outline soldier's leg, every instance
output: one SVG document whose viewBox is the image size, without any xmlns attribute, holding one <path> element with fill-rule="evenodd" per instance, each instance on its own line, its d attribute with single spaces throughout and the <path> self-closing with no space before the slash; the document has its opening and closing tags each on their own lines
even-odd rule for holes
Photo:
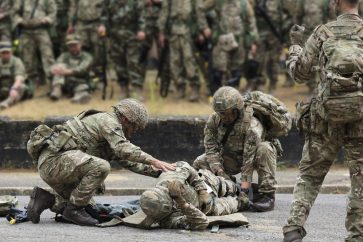
<svg viewBox="0 0 363 242">
<path fill-rule="evenodd" d="M 177 92 L 176 98 L 178 99 L 182 99 L 185 97 L 186 83 L 186 82 L 183 77 L 183 65 L 182 61 L 183 61 L 181 52 L 182 50 L 180 37 L 176 36 L 172 36 L 169 43 L 170 55 L 170 71 L 172 79 L 176 84 Z"/>
<path fill-rule="evenodd" d="M 51 82 L 51 78 L 52 76 L 51 71 L 51 67 L 54 63 L 54 59 L 52 43 L 49 35 L 47 31 L 45 30 L 41 32 L 40 32 L 36 35 L 37 41 L 37 47 L 38 47 L 40 51 L 42 67 L 46 77 L 46 81 L 50 86 Z"/>
<path fill-rule="evenodd" d="M 345 149 L 346 157 L 346 161 L 349 167 L 351 182 L 351 188 L 348 196 L 347 215 L 345 223 L 346 228 L 348 232 L 348 236 L 346 239 L 347 242 L 354 242 L 363 241 L 363 178 L 363 134 L 361 130 L 363 130 L 351 127 L 352 132 L 362 133 L 354 136 L 361 136 L 359 137 L 350 137 L 346 140 Z M 358 126 L 362 126 L 362 124 L 358 124 Z"/>
<path fill-rule="evenodd" d="M 90 43 L 92 47 L 93 53 L 92 51 L 94 63 L 93 64 L 93 70 L 95 73 L 97 77 L 99 77 L 103 75 L 102 71 L 103 73 L 102 67 L 103 63 L 102 62 L 104 58 L 102 55 L 107 54 L 107 50 L 104 50 L 103 46 L 104 48 L 103 40 L 99 35 L 97 31 L 98 27 L 99 27 L 99 23 L 95 23 L 97 24 L 90 24 L 87 29 L 88 33 L 88 35 L 90 38 Z"/>
<path fill-rule="evenodd" d="M 271 46 L 271 49 L 268 53 L 268 59 L 266 68 L 266 72 L 268 77 L 270 81 L 269 89 L 269 93 L 272 94 L 276 89 L 278 80 L 279 66 L 280 57 L 282 48 L 280 44 L 276 43 L 275 42 L 275 46 Z"/>
<path fill-rule="evenodd" d="M 218 216 L 232 214 L 238 212 L 239 210 L 240 205 L 238 200 L 236 196 L 228 196 L 226 197 L 215 197 L 213 200 L 213 207 L 210 213 L 206 214 L 208 215 L 213 216 Z"/>
<path fill-rule="evenodd" d="M 63 76 L 54 76 L 52 82 L 52 90 L 49 97 L 54 101 L 56 101 L 60 99 L 62 95 L 62 89 L 65 84 L 65 77 Z"/>
<path fill-rule="evenodd" d="M 231 53 L 230 58 L 230 62 L 229 69 L 231 70 L 230 74 L 231 76 L 228 85 L 234 87 L 238 89 L 240 84 L 240 80 L 242 77 L 242 69 L 245 58 L 245 50 L 243 46 L 243 42 L 239 43 L 239 47 Z"/>
<path fill-rule="evenodd" d="M 21 58 L 23 60 L 26 71 L 30 79 L 36 80 L 35 79 L 38 75 L 37 70 L 37 66 L 36 63 L 38 62 L 33 60 L 36 58 L 36 53 L 37 47 L 36 49 L 37 44 L 35 38 L 32 34 L 33 33 L 24 33 L 21 35 L 20 44 L 20 48 L 19 46 Z"/>
<path fill-rule="evenodd" d="M 73 96 L 71 100 L 72 103 L 83 104 L 84 104 L 88 103 L 91 99 L 92 97 L 89 92 L 89 87 L 86 83 L 86 81 L 82 81 L 74 87 L 73 92 Z"/>
<path fill-rule="evenodd" d="M 202 169 L 211 170 L 205 154 L 198 156 L 194 162 L 193 163 L 193 168 L 197 170 Z"/>
<path fill-rule="evenodd" d="M 127 70 L 127 63 L 126 54 L 127 52 L 125 44 L 123 41 L 117 38 L 111 38 L 110 58 L 113 64 L 113 67 L 116 73 L 118 85 L 119 83 L 121 90 L 121 96 L 120 98 L 122 99 L 130 97 L 129 86 L 129 78 Z"/>
<path fill-rule="evenodd" d="M 142 90 L 143 90 L 144 80 L 142 65 L 140 62 L 140 57 L 141 43 L 138 41 L 129 41 L 127 48 L 126 59 L 127 57 L 127 65 L 128 75 L 130 79 L 133 90 L 132 97 L 141 101 L 143 101 L 144 100 Z"/>
<path fill-rule="evenodd" d="M 310 137 L 306 137 L 301 160 L 299 166 L 299 172 L 294 189 L 290 213 L 287 224 L 282 228 L 286 238 L 288 234 L 296 231 L 303 237 L 307 234 L 303 227 L 315 200 L 318 194 L 323 181 L 339 151 L 339 144 L 337 144 L 337 137 L 332 137 L 326 133 L 321 135 L 315 134 L 310 134 Z"/>
</svg>

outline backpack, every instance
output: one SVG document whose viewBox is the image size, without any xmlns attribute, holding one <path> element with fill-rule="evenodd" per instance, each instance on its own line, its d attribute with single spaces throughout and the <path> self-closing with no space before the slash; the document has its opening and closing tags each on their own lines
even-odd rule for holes
<svg viewBox="0 0 363 242">
<path fill-rule="evenodd" d="M 286 106 L 280 101 L 274 97 L 268 94 L 258 91 L 248 92 L 244 97 L 244 101 L 246 106 L 252 107 L 253 111 L 253 115 L 257 117 L 262 123 L 265 129 L 268 138 L 276 138 L 282 136 L 286 136 L 290 130 L 292 125 L 292 118 Z"/>
<path fill-rule="evenodd" d="M 18 203 L 18 199 L 14 196 L 6 195 L 4 196 L 0 196 L 0 217 L 5 216 L 9 213 L 10 209 L 15 207 Z"/>
<path fill-rule="evenodd" d="M 363 119 L 363 94 L 362 90 L 363 78 L 363 68 L 352 60 L 361 58 L 363 55 L 363 23 L 357 26 L 353 26 L 349 29 L 346 29 L 350 26 L 339 27 L 334 25 L 330 27 L 322 26 L 324 35 L 322 37 L 322 50 L 319 57 L 319 63 L 323 66 L 322 91 L 321 96 L 319 96 L 320 104 L 318 110 L 319 114 L 324 120 L 345 123 L 353 122 Z M 343 28 L 345 29 L 345 33 L 338 33 Z"/>
</svg>

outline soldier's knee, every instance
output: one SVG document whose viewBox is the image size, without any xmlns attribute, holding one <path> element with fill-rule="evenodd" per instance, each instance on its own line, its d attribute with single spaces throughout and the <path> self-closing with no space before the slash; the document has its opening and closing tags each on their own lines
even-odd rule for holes
<svg viewBox="0 0 363 242">
<path fill-rule="evenodd" d="M 276 161 L 276 153 L 275 149 L 270 142 L 263 142 L 258 145 L 256 153 L 256 159 L 260 161 L 262 160 L 271 159 L 275 159 Z"/>
<path fill-rule="evenodd" d="M 98 163 L 96 170 L 97 168 L 97 170 L 101 175 L 102 176 L 106 177 L 110 172 L 111 171 L 111 167 L 109 163 L 110 162 L 108 162 L 104 160 L 99 160 Z"/>
</svg>

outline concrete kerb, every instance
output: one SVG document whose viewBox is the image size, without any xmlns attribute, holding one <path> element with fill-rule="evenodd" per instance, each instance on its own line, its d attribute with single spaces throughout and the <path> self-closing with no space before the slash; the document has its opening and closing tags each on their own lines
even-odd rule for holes
<svg viewBox="0 0 363 242">
<path fill-rule="evenodd" d="M 104 195 L 109 196 L 134 196 L 141 195 L 145 190 L 150 188 L 110 188 L 105 191 Z M 26 196 L 30 195 L 33 188 L 31 187 L 0 187 L 0 195 L 7 195 Z M 323 185 L 320 192 L 322 194 L 346 194 L 349 192 L 350 186 L 346 185 Z M 277 193 L 284 194 L 290 194 L 293 192 L 294 186 L 290 185 L 286 185 L 282 186 L 277 186 Z M 46 189 L 50 191 L 49 187 Z"/>
</svg>

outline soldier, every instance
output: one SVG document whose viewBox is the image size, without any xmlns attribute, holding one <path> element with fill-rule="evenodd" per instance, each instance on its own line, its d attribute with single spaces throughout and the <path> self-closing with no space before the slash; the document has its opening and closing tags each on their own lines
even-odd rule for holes
<svg viewBox="0 0 363 242">
<path fill-rule="evenodd" d="M 105 24 L 102 19 L 106 17 L 106 4 L 104 0 L 70 0 L 70 5 L 68 17 L 68 33 L 76 32 L 80 37 L 85 50 L 89 52 L 94 58 L 93 68 L 92 69 L 97 79 L 103 76 L 102 60 L 103 60 L 102 56 L 105 55 L 106 51 L 103 42 L 105 38 L 106 33 Z"/>
<path fill-rule="evenodd" d="M 133 91 L 133 97 L 141 101 L 144 99 L 142 95 L 143 84 L 144 80 L 142 70 L 142 65 L 140 65 L 140 52 L 142 44 L 145 39 L 145 31 L 144 6 L 143 1 L 122 1 L 110 0 L 107 6 L 108 15 L 107 16 L 106 24 L 109 29 L 109 36 L 111 41 L 110 56 L 115 68 L 117 77 L 121 88 L 121 99 L 130 97 L 129 85 L 132 85 Z"/>
<path fill-rule="evenodd" d="M 213 54 L 213 66 L 214 70 L 213 79 L 213 84 L 217 87 L 214 91 L 222 85 L 232 86 L 238 88 L 239 86 L 242 75 L 242 66 L 246 57 L 245 52 L 245 46 L 251 47 L 254 42 L 258 40 L 258 34 L 256 25 L 256 21 L 253 10 L 250 4 L 247 0 L 218 1 L 212 0 L 210 1 L 204 1 L 202 8 L 206 11 L 215 10 L 215 16 L 213 28 L 213 34 L 207 23 L 206 19 L 202 19 L 201 26 L 205 37 L 209 38 L 214 35 L 213 41 L 214 45 Z M 248 43 L 247 42 L 245 36 L 250 36 Z"/>
<path fill-rule="evenodd" d="M 213 101 L 213 108 L 215 112 L 209 118 L 205 127 L 204 134 L 204 138 L 205 154 L 201 155 L 194 161 L 193 166 L 196 169 L 206 169 L 210 170 L 216 175 L 225 177 L 227 179 L 236 179 L 231 176 L 241 173 L 241 187 L 243 192 L 248 193 L 251 186 L 253 171 L 257 169 L 259 184 L 259 190 L 260 198 L 254 203 L 254 207 L 260 211 L 268 211 L 274 208 L 276 185 L 275 173 L 277 156 L 282 152 L 281 147 L 277 139 L 268 139 L 267 129 L 263 125 L 261 119 L 256 118 L 251 106 L 244 103 L 244 99 L 237 90 L 231 87 L 222 87 L 214 94 Z"/>
<path fill-rule="evenodd" d="M 210 215 L 215 216 L 232 214 L 245 209 L 248 205 L 248 197 L 244 196 L 237 196 L 238 192 L 237 185 L 231 181 L 214 175 L 210 171 L 204 170 L 197 171 L 186 162 L 176 162 L 176 170 L 162 173 L 158 179 L 155 188 L 145 191 L 140 198 L 140 206 L 145 215 L 142 222 L 142 228 L 149 229 L 154 223 L 158 223 L 162 228 L 173 229 L 179 229 L 202 230 L 207 228 L 208 224 L 208 219 L 206 215 Z M 128 220 L 132 219 L 129 216 Z"/>
<path fill-rule="evenodd" d="M 56 58 L 58 58 L 65 48 L 64 44 L 64 40 L 65 40 L 68 27 L 68 16 L 69 4 L 70 0 L 55 0 L 57 6 L 56 23 L 51 34 L 53 46 L 54 54 Z"/>
<path fill-rule="evenodd" d="M 317 98 L 312 100 L 305 109 L 306 113 L 301 120 L 306 133 L 305 143 L 301 160 L 299 164 L 299 171 L 294 190 L 294 195 L 289 217 L 283 229 L 284 235 L 284 242 L 301 242 L 306 233 L 304 225 L 325 177 L 338 154 L 340 148 L 344 148 L 351 179 L 351 189 L 348 196 L 347 213 L 345 225 L 348 232 L 348 236 L 345 241 L 353 242 L 363 241 L 363 177 L 362 146 L 363 140 L 362 92 L 361 78 L 363 73 L 363 48 L 362 44 L 363 36 L 363 23 L 358 14 L 359 0 L 336 0 L 335 4 L 338 17 L 337 20 L 316 27 L 302 49 L 304 31 L 303 27 L 295 26 L 291 29 L 290 36 L 292 45 L 289 50 L 289 57 L 287 61 L 287 68 L 291 77 L 298 83 L 310 80 L 314 75 L 313 69 L 318 69 L 320 77 L 317 87 L 318 91 Z"/>
<path fill-rule="evenodd" d="M 185 96 L 187 80 L 189 82 L 191 89 L 191 93 L 188 100 L 191 102 L 196 102 L 199 100 L 200 88 L 200 82 L 195 59 L 193 55 L 192 41 L 192 32 L 191 27 L 195 16 L 201 16 L 196 12 L 200 10 L 197 6 L 199 1 L 182 0 L 178 1 L 173 1 L 169 0 L 163 2 L 158 22 L 160 32 L 159 39 L 160 45 L 164 47 L 166 37 L 169 44 L 170 56 L 170 68 L 172 79 L 176 84 L 177 92 L 176 99 L 183 99 Z"/>
<path fill-rule="evenodd" d="M 54 63 L 54 58 L 52 50 L 52 45 L 48 30 L 54 25 L 56 18 L 56 5 L 54 0 L 28 0 L 30 1 L 16 0 L 14 7 L 14 26 L 20 26 L 22 30 L 20 38 L 20 52 L 30 79 L 35 80 L 35 76 L 39 78 L 38 73 L 38 69 L 36 65 L 39 61 L 35 60 L 38 50 L 41 58 L 40 64 L 41 62 L 43 70 L 46 79 L 46 83 L 51 83 L 51 67 Z M 38 84 L 43 82 L 39 81 Z"/>
<path fill-rule="evenodd" d="M 27 77 L 26 73 L 25 68 L 22 61 L 18 58 L 12 55 L 12 47 L 11 42 L 0 42 L 0 52 L 1 56 L 0 63 L 0 101 L 2 101 L 0 104 L 0 109 L 5 109 L 19 101 L 25 98 L 31 94 L 30 86 L 25 83 Z"/>
<path fill-rule="evenodd" d="M 110 170 L 109 160 L 114 159 L 121 163 L 126 160 L 132 162 L 146 164 L 165 171 L 174 169 L 174 165 L 169 164 L 159 160 L 144 152 L 128 140 L 136 131 L 144 129 L 147 123 L 148 115 L 144 105 L 133 99 L 125 99 L 114 105 L 114 112 L 100 112 L 93 110 L 87 111 L 68 121 L 51 129 L 45 125 L 41 125 L 33 131 L 27 145 L 28 151 L 32 158 L 38 162 L 37 166 L 41 177 L 49 186 L 55 190 L 56 196 L 35 187 L 28 206 L 28 218 L 35 223 L 39 223 L 40 215 L 44 210 L 49 208 L 56 213 L 63 213 L 64 218 L 71 222 L 81 225 L 94 225 L 98 222 L 90 216 L 84 209 L 91 199 L 93 195 L 102 185 Z M 63 200 L 67 201 L 65 206 Z"/>
<path fill-rule="evenodd" d="M 5 0 L 0 2 L 0 40 L 11 40 L 11 15 L 12 1 L 9 0 Z"/>
<path fill-rule="evenodd" d="M 80 41 L 80 37 L 75 34 L 71 34 L 67 36 L 66 44 L 69 51 L 64 53 L 57 59 L 56 63 L 52 68 L 52 73 L 54 77 L 52 84 L 52 91 L 50 94 L 50 98 L 55 101 L 59 100 L 61 97 L 63 92 L 69 95 L 73 96 L 71 101 L 74 103 L 79 103 L 84 104 L 90 102 L 91 96 L 89 93 L 90 70 L 93 62 L 92 56 L 88 53 L 82 50 L 82 45 Z"/>
<path fill-rule="evenodd" d="M 247 80 L 248 84 L 247 89 L 258 89 L 265 83 L 267 78 L 269 81 L 269 93 L 273 93 L 275 91 L 278 80 L 278 73 L 279 67 L 278 65 L 283 46 L 285 36 L 284 33 L 292 26 L 293 18 L 294 5 L 292 4 L 293 0 L 272 0 L 268 1 L 264 0 L 254 0 L 257 24 L 259 32 L 260 40 L 259 38 L 258 48 L 251 53 L 259 64 L 259 74 L 258 72 L 259 79 L 253 80 Z"/>
</svg>

